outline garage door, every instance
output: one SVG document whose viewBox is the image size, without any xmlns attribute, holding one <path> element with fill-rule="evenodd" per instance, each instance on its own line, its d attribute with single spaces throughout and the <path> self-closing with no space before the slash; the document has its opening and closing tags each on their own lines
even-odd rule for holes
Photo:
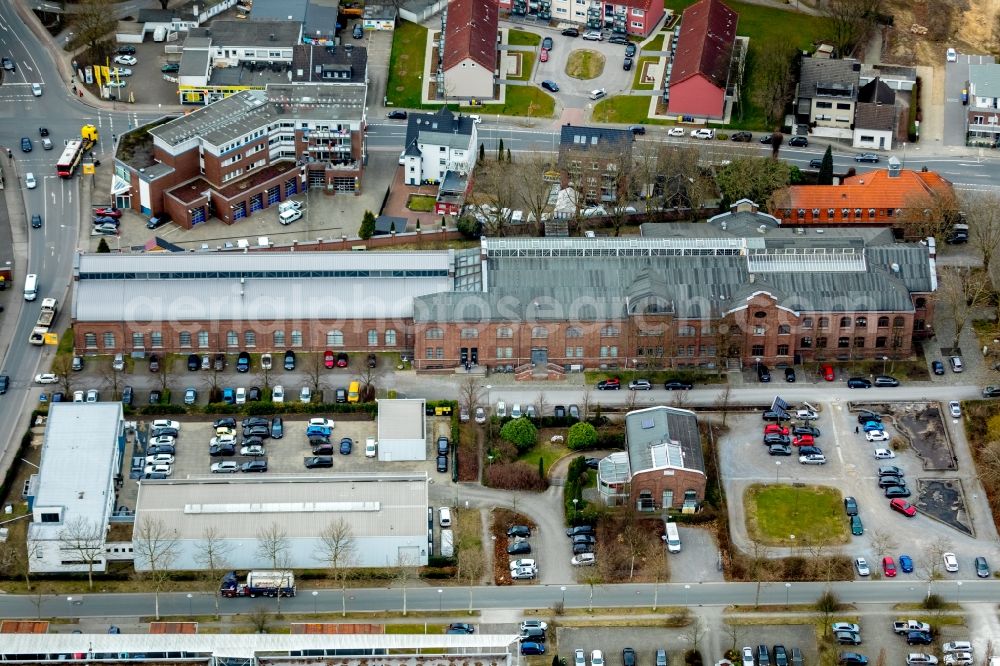
<svg viewBox="0 0 1000 666">
<path fill-rule="evenodd" d="M 267 198 L 268 206 L 274 205 L 280 201 L 280 186 L 275 186 L 267 190 Z"/>
<path fill-rule="evenodd" d="M 286 198 L 292 196 L 298 192 L 297 186 L 298 180 L 294 177 L 286 181 L 285 186 L 285 194 Z"/>
<path fill-rule="evenodd" d="M 250 209 L 251 213 L 261 210 L 263 207 L 263 193 L 259 193 L 251 197 L 250 204 Z"/>
<path fill-rule="evenodd" d="M 236 220 L 242 219 L 246 217 L 246 206 L 245 202 L 241 202 L 233 206 L 233 219 Z"/>
<path fill-rule="evenodd" d="M 325 187 L 325 174 L 321 171 L 314 170 L 309 172 L 308 180 L 309 180 L 309 188 L 321 188 Z"/>
<path fill-rule="evenodd" d="M 191 221 L 192 225 L 194 225 L 205 222 L 206 219 L 205 208 L 202 206 L 193 209 L 191 213 Z"/>
</svg>

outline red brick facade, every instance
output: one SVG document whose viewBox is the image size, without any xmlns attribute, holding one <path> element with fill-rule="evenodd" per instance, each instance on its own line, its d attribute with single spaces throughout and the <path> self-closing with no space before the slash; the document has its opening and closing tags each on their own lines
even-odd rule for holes
<svg viewBox="0 0 1000 666">
<path fill-rule="evenodd" d="M 686 493 L 693 492 L 696 500 L 700 502 L 705 498 L 706 477 L 704 473 L 694 470 L 679 468 L 645 470 L 634 474 L 631 479 L 629 489 L 632 506 L 654 506 L 660 509 L 679 509 L 683 506 Z M 669 507 L 661 506 L 665 492 L 669 492 L 672 498 Z"/>
</svg>

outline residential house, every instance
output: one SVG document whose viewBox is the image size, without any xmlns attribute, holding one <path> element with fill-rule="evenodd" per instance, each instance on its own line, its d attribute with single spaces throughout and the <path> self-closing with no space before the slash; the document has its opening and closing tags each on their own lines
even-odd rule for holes
<svg viewBox="0 0 1000 666">
<path fill-rule="evenodd" d="M 139 9 L 137 16 L 137 23 L 141 24 L 143 36 L 155 34 L 157 29 L 161 28 L 167 33 L 185 32 L 201 25 L 237 4 L 237 0 L 220 0 L 216 2 L 207 2 L 203 0 L 190 0 L 181 5 L 166 9 L 154 8 L 150 7 Z"/>
<path fill-rule="evenodd" d="M 428 183 L 443 184 L 448 173 L 469 174 L 475 166 L 478 156 L 478 139 L 477 124 L 473 118 L 467 115 L 456 114 L 444 107 L 436 113 L 409 113 L 404 149 L 401 159 L 404 171 L 404 184 L 416 185 Z"/>
<path fill-rule="evenodd" d="M 862 63 L 860 71 L 859 84 L 863 86 L 877 78 L 894 90 L 908 92 L 912 90 L 916 83 L 917 74 L 915 68 L 911 67 L 879 63 L 873 64 Z"/>
<path fill-rule="evenodd" d="M 853 137 L 853 147 L 865 149 L 892 150 L 894 143 L 894 139 L 899 127 L 901 110 L 896 106 L 896 92 L 880 79 L 876 78 L 859 88 L 855 114 Z"/>
<path fill-rule="evenodd" d="M 367 31 L 371 30 L 388 31 L 394 30 L 397 16 L 397 9 L 394 4 L 389 3 L 383 4 L 375 4 L 371 2 L 366 2 L 363 12 L 363 28 Z"/>
<path fill-rule="evenodd" d="M 662 405 L 628 412 L 625 417 L 626 451 L 614 453 L 598 462 L 598 487 L 601 498 L 608 506 L 628 503 L 639 512 L 678 510 L 695 511 L 704 499 L 707 481 L 700 433 L 696 414 L 689 410 Z"/>
<path fill-rule="evenodd" d="M 669 78 L 669 90 L 668 113 L 676 116 L 718 120 L 724 118 L 731 66 L 734 53 L 738 14 L 719 0 L 699 0 L 683 11 L 676 49 Z"/>
<path fill-rule="evenodd" d="M 589 29 L 609 29 L 616 33 L 643 36 L 650 35 L 662 19 L 665 13 L 664 4 L 655 0 L 612 0 L 605 2 L 598 0 L 498 0 L 499 7 L 515 16 L 533 16 L 540 20 L 554 20 L 579 24 Z"/>
<path fill-rule="evenodd" d="M 968 106 L 966 111 L 967 117 L 967 141 L 972 145 L 985 145 L 995 147 L 1000 144 L 1000 64 L 969 64 Z"/>
<path fill-rule="evenodd" d="M 158 121 L 119 136 L 112 189 L 117 207 L 130 208 L 145 215 L 167 216 L 185 229 L 215 217 L 229 225 L 307 189 L 318 188 L 329 193 L 359 191 L 363 167 L 366 84 L 289 83 L 268 85 L 265 90 L 243 91 L 179 118 Z"/>
<path fill-rule="evenodd" d="M 561 186 L 565 188 L 571 184 L 586 203 L 615 202 L 621 193 L 622 173 L 629 174 L 629 170 L 621 168 L 623 164 L 630 163 L 632 158 L 633 134 L 627 130 L 602 127 L 589 127 L 566 124 L 561 128 L 559 151 L 559 166 Z"/>
<path fill-rule="evenodd" d="M 796 95 L 796 119 L 798 123 L 808 125 L 810 133 L 817 136 L 852 140 L 861 66 L 858 61 L 850 59 L 838 60 L 809 57 L 804 57 L 801 62 L 799 83 Z"/>
<path fill-rule="evenodd" d="M 252 20 L 288 20 L 302 26 L 301 42 L 307 44 L 336 44 L 336 31 L 342 27 L 339 21 L 340 0 L 242 0 L 243 4 L 250 6 L 249 15 Z"/>
<path fill-rule="evenodd" d="M 496 97 L 495 83 L 498 71 L 499 58 L 497 46 L 498 38 L 498 7 L 492 0 L 449 0 L 446 12 L 442 17 L 444 34 L 438 73 L 438 99 L 490 100 Z"/>
<path fill-rule="evenodd" d="M 891 157 L 887 169 L 879 169 L 846 177 L 840 185 L 792 185 L 776 193 L 772 198 L 771 211 L 784 225 L 799 227 L 808 226 L 889 226 L 900 236 L 918 238 L 924 231 L 911 229 L 913 220 L 923 218 L 926 211 L 940 211 L 942 207 L 935 202 L 953 202 L 954 193 L 951 183 L 935 172 L 902 169 L 897 158 Z"/>
</svg>

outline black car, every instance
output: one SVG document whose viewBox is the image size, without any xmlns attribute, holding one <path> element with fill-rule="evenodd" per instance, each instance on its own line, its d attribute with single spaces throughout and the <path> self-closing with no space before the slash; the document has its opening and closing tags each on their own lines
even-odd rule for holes
<svg viewBox="0 0 1000 666">
<path fill-rule="evenodd" d="M 158 355 L 152 354 L 149 358 L 149 371 L 154 373 L 159 372 L 160 368 L 160 363 Z"/>
<path fill-rule="evenodd" d="M 841 652 L 838 659 L 838 663 L 842 666 L 867 666 L 868 662 L 868 658 L 866 656 L 853 652 Z"/>
<path fill-rule="evenodd" d="M 646 131 L 645 127 L 641 125 L 633 125 L 628 127 L 628 130 L 634 135 L 645 135 Z"/>
<path fill-rule="evenodd" d="M 935 375 L 941 376 L 945 374 L 945 369 L 943 364 L 940 360 L 936 360 L 932 362 L 932 370 Z"/>
<path fill-rule="evenodd" d="M 870 411 L 866 410 L 862 410 L 857 417 L 857 422 L 862 425 L 869 422 L 882 422 L 882 418 L 880 414 Z"/>
<path fill-rule="evenodd" d="M 812 158 L 809 163 L 809 167 L 813 169 L 820 169 L 822 166 L 822 158 Z"/>
<path fill-rule="evenodd" d="M 865 389 L 871 388 L 872 384 L 870 380 L 863 378 L 854 377 L 849 379 L 848 378 L 847 387 L 852 389 L 856 388 L 860 388 Z"/>
<path fill-rule="evenodd" d="M 549 80 L 544 80 L 540 83 L 542 88 L 551 92 L 559 92 L 559 87 L 557 83 L 553 81 Z"/>
<path fill-rule="evenodd" d="M 555 405 L 553 414 L 555 418 L 565 418 L 566 414 L 566 408 L 562 405 Z"/>
<path fill-rule="evenodd" d="M 118 46 L 117 53 L 119 55 L 136 55 L 136 47 L 129 45 Z"/>
<path fill-rule="evenodd" d="M 131 406 L 134 401 L 134 389 L 130 386 L 126 386 L 123 388 L 121 402 L 125 405 Z"/>
<path fill-rule="evenodd" d="M 592 469 L 596 470 L 600 468 L 599 467 L 600 459 L 591 457 L 587 457 L 585 460 L 585 464 L 588 469 Z"/>
<path fill-rule="evenodd" d="M 21 139 L 21 150 L 26 153 L 31 152 L 33 148 L 32 143 L 30 139 L 26 137 Z"/>
<path fill-rule="evenodd" d="M 790 420 L 790 415 L 786 412 L 782 410 L 768 410 L 762 413 L 762 419 L 765 421 L 781 421 Z"/>
<path fill-rule="evenodd" d="M 200 366 L 200 357 L 196 354 L 189 354 L 187 361 L 187 369 L 190 371 L 195 371 L 199 370 Z"/>
<path fill-rule="evenodd" d="M 262 393 L 260 387 L 254 386 L 248 389 L 247 394 L 247 401 L 261 401 Z"/>
<path fill-rule="evenodd" d="M 153 405 L 155 404 L 159 404 L 161 400 L 162 396 L 161 391 L 157 389 L 153 389 L 155 390 L 150 391 L 149 398 L 149 404 Z"/>
<path fill-rule="evenodd" d="M 436 468 L 437 472 L 443 473 L 447 472 L 448 468 L 448 456 L 444 455 L 438 455 L 436 458 Z"/>
<path fill-rule="evenodd" d="M 238 373 L 244 373 L 249 372 L 250 368 L 250 356 L 248 352 L 243 351 L 238 354 L 237 364 L 236 368 Z"/>
<path fill-rule="evenodd" d="M 930 632 L 920 631 L 909 631 L 907 635 L 906 641 L 908 645 L 929 645 L 934 641 Z"/>
<path fill-rule="evenodd" d="M 408 115 L 406 111 L 400 110 L 392 110 L 387 113 L 387 119 L 396 119 L 398 120 L 407 119 Z"/>
<path fill-rule="evenodd" d="M 760 143 L 766 145 L 771 145 L 773 141 L 774 135 L 772 134 L 763 134 L 759 140 Z"/>
<path fill-rule="evenodd" d="M 596 537 L 592 534 L 577 534 L 572 536 L 572 544 L 586 544 L 591 545 L 596 544 Z"/>
<path fill-rule="evenodd" d="M 634 63 L 633 59 L 626 57 L 623 62 L 623 66 L 622 67 L 624 71 L 630 71 Z"/>
<path fill-rule="evenodd" d="M 794 368 L 784 368 L 785 381 L 789 383 L 794 383 L 796 380 L 796 376 Z"/>
<path fill-rule="evenodd" d="M 527 538 L 531 536 L 531 530 L 529 526 L 521 525 L 514 525 L 508 528 L 507 533 L 507 537 L 520 537 Z"/>
<path fill-rule="evenodd" d="M 815 446 L 802 446 L 798 448 L 799 455 L 822 455 L 823 453 L 822 448 Z"/>
<path fill-rule="evenodd" d="M 574 37 L 578 37 L 580 33 L 577 28 L 566 28 L 561 33 L 562 36 Z"/>
<path fill-rule="evenodd" d="M 566 530 L 566 535 L 569 537 L 574 537 L 578 535 L 585 534 L 594 534 L 594 530 L 593 526 L 589 525 L 580 525 Z"/>
<path fill-rule="evenodd" d="M 286 371 L 291 371 L 295 369 L 296 357 L 294 351 L 288 350 L 284 356 L 284 364 L 283 366 Z"/>
<path fill-rule="evenodd" d="M 219 419 L 218 419 L 213 422 L 213 429 L 223 428 L 222 427 L 236 429 L 236 422 L 235 418 L 231 417 L 224 417 Z"/>
<path fill-rule="evenodd" d="M 678 380 L 671 380 L 665 382 L 664 387 L 667 390 L 689 390 L 693 389 L 693 384 L 689 382 L 686 382 Z"/>
<path fill-rule="evenodd" d="M 622 651 L 623 666 L 636 666 L 636 654 L 634 649 L 630 647 L 625 647 Z"/>
<path fill-rule="evenodd" d="M 355 39 L 363 39 L 364 35 L 362 25 L 359 23 L 353 27 L 352 37 Z"/>
<path fill-rule="evenodd" d="M 161 73 L 175 73 L 179 72 L 180 67 L 179 63 L 168 63 L 161 66 Z"/>
<path fill-rule="evenodd" d="M 542 41 L 541 48 L 545 50 L 551 50 L 553 47 L 553 38 L 546 36 Z"/>
<path fill-rule="evenodd" d="M 347 391 L 344 387 L 340 387 L 335 390 L 335 402 L 340 403 L 347 403 Z"/>
<path fill-rule="evenodd" d="M 146 451 L 146 455 L 154 455 L 161 454 L 176 455 L 176 447 L 171 445 L 164 444 L 162 445 L 156 445 L 148 447 Z"/>
<path fill-rule="evenodd" d="M 763 443 L 766 445 L 780 444 L 781 445 L 787 445 L 791 444 L 791 440 L 789 436 L 776 433 L 765 434 L 763 438 Z"/>
<path fill-rule="evenodd" d="M 786 650 L 783 645 L 778 644 L 774 646 L 773 651 L 774 652 L 775 666 L 788 666 L 788 658 Z"/>
<path fill-rule="evenodd" d="M 257 425 L 268 425 L 269 421 L 266 417 L 256 416 L 251 416 L 242 420 L 241 424 L 244 428 Z"/>
<path fill-rule="evenodd" d="M 226 443 L 224 444 L 219 444 L 211 445 L 209 451 L 210 456 L 214 457 L 227 456 L 234 456 L 236 452 L 235 445 L 230 443 Z"/>
<path fill-rule="evenodd" d="M 329 442 L 320 442 L 314 443 L 310 439 L 311 450 L 314 455 L 332 455 L 334 452 L 333 445 Z"/>
<path fill-rule="evenodd" d="M 769 369 L 766 365 L 760 364 L 757 367 L 757 372 L 758 380 L 762 383 L 768 383 L 771 381 L 771 377 Z"/>
<path fill-rule="evenodd" d="M 5 394 L 7 391 L 9 386 L 10 380 L 9 376 L 5 375 L 0 375 L 0 394 Z"/>
<path fill-rule="evenodd" d="M 768 447 L 768 454 L 772 456 L 792 456 L 792 447 L 789 445 L 773 444 Z"/>
<path fill-rule="evenodd" d="M 169 427 L 164 427 L 160 428 L 153 428 L 150 434 L 150 437 L 154 438 L 162 436 L 168 436 L 176 438 L 179 437 L 179 430 L 175 428 Z"/>
<path fill-rule="evenodd" d="M 856 499 L 849 496 L 844 498 L 845 513 L 849 516 L 854 516 L 858 515 L 858 507 Z"/>
<path fill-rule="evenodd" d="M 437 441 L 437 451 L 438 455 L 448 455 L 450 448 L 450 444 L 448 438 L 444 436 L 440 436 Z"/>
<path fill-rule="evenodd" d="M 887 488 L 895 486 L 905 486 L 905 479 L 903 476 L 885 475 L 878 478 L 878 486 L 881 488 Z"/>
<path fill-rule="evenodd" d="M 625 53 L 625 57 L 633 57 L 636 55 L 637 49 L 636 45 L 634 43 L 630 43 L 626 46 Z"/>
<path fill-rule="evenodd" d="M 31 218 L 31 228 L 42 228 L 42 219 L 41 215 L 37 214 L 33 214 Z"/>
<path fill-rule="evenodd" d="M 855 156 L 854 160 L 860 163 L 864 162 L 869 163 L 878 163 L 880 158 L 877 154 L 873 153 L 863 153 Z"/>
<path fill-rule="evenodd" d="M 768 648 L 765 644 L 761 644 L 757 646 L 756 654 L 757 656 L 757 662 L 758 666 L 770 666 L 770 657 Z"/>
<path fill-rule="evenodd" d="M 283 419 L 279 416 L 274 416 L 271 421 L 271 439 L 279 439 L 283 438 Z"/>
<path fill-rule="evenodd" d="M 270 437 L 270 428 L 265 418 L 265 423 L 244 427 L 243 432 L 244 437 Z"/>
<path fill-rule="evenodd" d="M 243 463 L 241 467 L 242 472 L 251 473 L 259 473 L 266 472 L 268 468 L 266 459 L 258 459 Z"/>
<path fill-rule="evenodd" d="M 350 437 L 346 437 L 341 439 L 340 444 L 340 453 L 343 455 L 349 455 L 352 451 L 353 445 L 353 441 Z"/>
<path fill-rule="evenodd" d="M 220 371 L 224 370 L 226 363 L 226 358 L 224 353 L 217 353 L 215 357 L 213 367 L 215 371 Z"/>
<path fill-rule="evenodd" d="M 509 545 L 506 552 L 511 555 L 525 555 L 531 553 L 531 547 L 529 541 L 518 541 Z"/>
<path fill-rule="evenodd" d="M 307 469 L 322 468 L 333 468 L 333 458 L 330 456 L 314 456 L 304 458 L 304 464 Z"/>
<path fill-rule="evenodd" d="M 39 133 L 41 137 L 47 137 L 51 134 L 49 134 L 49 130 L 45 127 L 40 127 L 39 129 Z"/>
<path fill-rule="evenodd" d="M 591 544 L 577 543 L 572 545 L 572 553 L 575 555 L 586 553 L 590 553 L 594 552 L 594 546 Z"/>
<path fill-rule="evenodd" d="M 740 142 L 748 142 L 752 141 L 752 133 L 745 131 L 741 131 L 734 133 L 731 137 L 731 141 Z"/>
<path fill-rule="evenodd" d="M 71 369 L 74 371 L 82 371 L 84 367 L 84 358 L 81 356 L 72 356 Z"/>
<path fill-rule="evenodd" d="M 793 136 L 788 140 L 788 145 L 795 147 L 808 147 L 808 139 L 803 136 Z"/>
<path fill-rule="evenodd" d="M 905 498 L 910 497 L 911 493 L 907 487 L 903 486 L 892 486 L 884 489 L 884 496 L 888 498 Z"/>
<path fill-rule="evenodd" d="M 473 625 L 466 623 L 452 623 L 448 625 L 447 631 L 450 633 L 460 633 L 471 634 L 475 632 Z"/>
<path fill-rule="evenodd" d="M 792 435 L 802 435 L 806 434 L 811 435 L 814 437 L 817 437 L 821 435 L 820 429 L 814 426 L 806 425 L 800 425 L 794 427 L 792 431 Z"/>
<path fill-rule="evenodd" d="M 626 36 L 620 35 L 614 35 L 609 38 L 608 42 L 612 44 L 624 45 L 628 45 L 630 43 Z"/>
<path fill-rule="evenodd" d="M 1 61 L 3 70 L 8 71 L 15 71 L 16 67 L 15 63 L 12 59 L 7 57 L 3 57 Z"/>
</svg>

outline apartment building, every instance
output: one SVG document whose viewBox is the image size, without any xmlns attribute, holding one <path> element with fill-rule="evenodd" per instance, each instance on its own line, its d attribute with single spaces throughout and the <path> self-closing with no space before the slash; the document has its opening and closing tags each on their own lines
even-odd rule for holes
<svg viewBox="0 0 1000 666">
<path fill-rule="evenodd" d="M 555 20 L 579 24 L 589 29 L 608 29 L 616 33 L 640 36 L 649 36 L 663 18 L 665 11 L 663 3 L 655 0 L 613 0 L 609 2 L 603 2 L 599 0 L 498 0 L 499 8 L 515 16 L 534 16 L 541 20 Z"/>
<path fill-rule="evenodd" d="M 409 113 L 406 136 L 401 161 L 404 171 L 404 184 L 417 185 L 427 182 L 441 184 L 450 179 L 448 192 L 454 191 L 456 178 L 447 179 L 449 173 L 457 174 L 461 180 L 466 181 L 476 164 L 478 156 L 478 137 L 477 124 L 471 116 L 454 113 L 445 106 L 436 113 Z"/>
<path fill-rule="evenodd" d="M 966 111 L 966 120 L 967 140 L 972 145 L 983 145 L 995 147 L 1000 144 L 1000 64 L 969 64 L 969 85 L 967 90 L 968 104 Z"/>
<path fill-rule="evenodd" d="M 312 187 L 335 193 L 359 192 L 363 170 L 366 84 L 291 83 L 267 85 L 265 90 L 243 91 L 180 118 L 164 119 L 136 129 L 118 138 L 112 191 L 117 207 L 131 208 L 145 215 L 166 216 L 187 229 L 214 217 L 230 225 Z"/>
<path fill-rule="evenodd" d="M 562 188 L 573 186 L 587 204 L 608 203 L 617 201 L 620 193 L 621 173 L 620 165 L 632 159 L 633 134 L 627 130 L 599 127 L 589 127 L 566 124 L 561 128 L 559 151 L 559 166 Z"/>
</svg>

